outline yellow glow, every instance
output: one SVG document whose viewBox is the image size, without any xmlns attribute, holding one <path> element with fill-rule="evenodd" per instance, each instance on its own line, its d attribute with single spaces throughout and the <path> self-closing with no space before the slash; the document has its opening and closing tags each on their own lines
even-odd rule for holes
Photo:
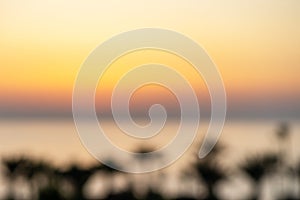
<svg viewBox="0 0 300 200">
<path fill-rule="evenodd" d="M 287 95 L 291 98 L 299 96 L 300 52 L 300 2 L 296 0 L 254 1 L 237 1 L 233 0 L 225 1 L 183 1 L 179 2 L 169 1 L 140 1 L 136 0 L 128 2 L 118 0 L 106 1 L 57 1 L 26 1 L 0 1 L 0 83 L 1 99 L 7 101 L 24 98 L 33 99 L 46 91 L 57 104 L 70 105 L 73 84 L 81 64 L 93 49 L 102 42 L 114 35 L 129 30 L 146 27 L 156 27 L 174 30 L 182 33 L 193 39 L 205 48 L 219 68 L 224 80 L 229 97 L 238 100 L 239 96 L 247 93 L 252 96 L 263 95 L 271 91 Z M 159 55 L 151 53 L 158 62 L 164 62 L 181 70 L 182 60 L 163 54 Z M 154 58 L 141 52 L 126 58 L 130 65 L 142 64 Z M 124 68 L 110 78 L 106 80 L 109 88 L 114 84 L 118 76 L 128 68 Z M 181 72 L 189 77 L 194 87 L 198 85 L 198 78 L 193 75 L 192 71 Z"/>
</svg>

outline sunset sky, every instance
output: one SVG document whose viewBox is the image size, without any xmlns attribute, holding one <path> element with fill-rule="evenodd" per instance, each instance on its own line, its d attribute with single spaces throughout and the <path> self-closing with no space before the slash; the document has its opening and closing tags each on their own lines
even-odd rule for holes
<svg viewBox="0 0 300 200">
<path fill-rule="evenodd" d="M 72 92 L 75 79 L 80 67 L 91 51 L 104 41 L 117 34 L 130 30 L 147 27 L 153 27 L 173 30 L 181 33 L 191 38 L 202 46 L 208 53 L 218 67 L 223 78 L 228 98 L 228 116 L 233 118 L 237 117 L 290 118 L 300 118 L 300 112 L 300 1 L 296 0 L 235 1 L 231 0 L 225 1 L 220 0 L 206 1 L 160 1 L 156 0 L 146 1 L 80 1 L 68 0 L 63 2 L 58 0 L 46 1 L 32 1 L 0 0 L 0 117 L 60 117 L 71 116 Z M 158 62 L 168 64 L 180 70 L 190 81 L 200 100 L 208 101 L 208 95 L 203 82 L 200 76 L 194 75 L 193 67 L 183 67 L 186 63 L 176 56 L 161 52 L 146 51 L 133 53 L 119 60 L 116 66 L 127 66 L 121 70 L 129 69 L 133 65 L 150 62 L 152 58 Z M 148 86 L 136 92 L 133 102 L 133 110 L 143 112 L 144 106 L 156 101 L 167 103 L 172 111 L 172 106 L 178 106 L 173 95 L 164 89 L 156 86 Z M 115 70 L 107 74 L 102 80 L 103 88 L 99 88 L 97 95 L 109 94 L 122 71 Z M 158 99 L 143 98 L 150 94 L 157 95 Z M 100 107 L 109 105 L 107 101 L 102 103 Z"/>
</svg>

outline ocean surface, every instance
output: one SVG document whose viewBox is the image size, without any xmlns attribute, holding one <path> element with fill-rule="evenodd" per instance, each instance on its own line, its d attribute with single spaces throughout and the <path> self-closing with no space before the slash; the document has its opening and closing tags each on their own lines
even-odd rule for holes
<svg viewBox="0 0 300 200">
<path fill-rule="evenodd" d="M 45 159 L 59 165 L 64 165 L 68 163 L 75 162 L 78 164 L 85 165 L 96 162 L 94 158 L 90 155 L 81 142 L 78 135 L 75 124 L 72 119 L 38 120 L 33 119 L 23 120 L 2 120 L 0 122 L 0 157 L 7 156 L 27 155 Z M 224 146 L 226 150 L 224 162 L 228 164 L 236 162 L 248 155 L 259 153 L 262 151 L 275 151 L 278 147 L 279 143 L 275 133 L 278 129 L 278 122 L 270 120 L 248 121 L 243 121 L 238 120 L 234 121 L 227 121 L 218 142 Z M 127 150 L 133 150 L 141 146 L 149 146 L 158 149 L 169 142 L 175 135 L 179 124 L 175 122 L 166 123 L 166 127 L 156 136 L 148 140 L 141 140 L 133 139 L 121 132 L 114 122 L 105 121 L 100 123 L 104 129 L 106 134 L 111 140 L 116 145 Z M 299 121 L 291 121 L 289 124 L 289 136 L 288 140 L 290 148 L 289 156 L 293 159 L 300 158 L 300 125 Z M 208 121 L 200 123 L 198 135 L 194 143 L 190 148 L 199 148 L 200 143 L 207 129 Z"/>
</svg>

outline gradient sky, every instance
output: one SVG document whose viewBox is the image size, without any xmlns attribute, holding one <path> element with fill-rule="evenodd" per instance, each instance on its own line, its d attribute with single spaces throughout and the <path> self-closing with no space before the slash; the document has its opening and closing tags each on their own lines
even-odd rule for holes
<svg viewBox="0 0 300 200">
<path fill-rule="evenodd" d="M 72 89 L 78 71 L 82 63 L 93 49 L 102 42 L 119 33 L 139 28 L 154 27 L 169 29 L 185 34 L 203 46 L 219 68 L 224 81 L 228 99 L 228 117 L 273 117 L 277 118 L 300 117 L 300 36 L 300 1 L 296 0 L 235 1 L 231 0 L 225 1 L 220 0 L 204 1 L 160 1 L 156 0 L 144 1 L 137 0 L 128 2 L 122 1 L 61 1 L 57 0 L 47 1 L 32 1 L 0 0 L 0 117 L 28 117 L 71 116 Z M 162 88 L 150 86 L 141 89 L 140 93 L 136 93 L 133 99 L 133 109 L 143 112 L 144 106 L 156 101 L 146 98 L 151 92 L 160 94 L 159 102 L 167 103 L 170 108 L 177 105 L 174 97 Z M 193 86 L 197 91 L 198 98 L 206 102 L 208 97 L 200 77 L 189 76 Z M 99 90 L 97 95 L 102 92 L 109 94 L 118 73 L 112 73 L 109 78 L 103 79 L 105 87 Z M 169 55 L 162 55 L 162 59 L 157 55 L 155 59 L 171 64 L 179 69 L 183 64 L 176 58 Z M 142 56 L 137 52 L 135 56 L 141 59 L 132 58 L 126 63 L 130 64 L 147 59 L 157 53 L 151 52 Z M 192 68 L 185 74 L 192 74 Z M 105 107 L 107 100 L 100 105 Z"/>
</svg>

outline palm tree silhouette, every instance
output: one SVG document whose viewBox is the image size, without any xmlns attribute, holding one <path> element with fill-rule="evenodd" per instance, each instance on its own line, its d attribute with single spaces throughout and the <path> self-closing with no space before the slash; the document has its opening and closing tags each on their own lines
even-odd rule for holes
<svg viewBox="0 0 300 200">
<path fill-rule="evenodd" d="M 276 155 L 272 154 L 266 154 L 260 156 L 252 157 L 248 158 L 245 163 L 243 163 L 240 167 L 241 170 L 247 174 L 249 178 L 253 181 L 254 191 L 252 195 L 252 199 L 258 199 L 261 192 L 261 183 L 263 179 L 266 175 L 271 174 L 276 167 L 279 159 Z"/>
<path fill-rule="evenodd" d="M 227 174 L 225 170 L 223 169 L 218 160 L 219 155 L 223 152 L 224 148 L 224 146 L 219 143 L 212 149 L 212 150 L 204 159 L 200 160 L 199 159 L 197 155 L 197 161 L 194 165 L 194 170 L 196 173 L 199 180 L 203 182 L 206 187 L 207 191 L 207 195 L 206 195 L 205 199 L 218 199 L 218 197 L 215 190 L 217 185 L 220 181 L 225 179 L 227 178 Z M 201 198 L 203 197 L 198 197 Z"/>
<path fill-rule="evenodd" d="M 19 170 L 20 166 L 24 161 L 23 159 L 19 158 L 4 158 L 2 161 L 2 163 L 5 169 L 4 172 L 4 174 L 7 180 L 6 181 L 8 182 L 9 188 L 8 194 L 6 198 L 9 199 L 14 199 L 14 193 L 13 188 L 15 179 L 19 176 Z"/>
<path fill-rule="evenodd" d="M 39 198 L 39 194 L 37 194 L 45 188 L 42 187 L 49 188 L 50 183 L 50 179 L 54 177 L 52 171 L 53 173 L 53 170 L 51 166 L 41 161 L 38 162 L 32 159 L 29 159 L 24 157 L 20 157 L 18 158 L 14 158 L 4 159 L 2 162 L 6 169 L 6 176 L 9 180 L 10 186 L 9 192 L 8 199 L 10 199 L 14 198 L 13 189 L 12 191 L 14 182 L 18 177 L 22 177 L 26 179 L 30 187 L 31 197 L 32 199 L 36 199 Z M 46 177 L 48 181 L 47 186 L 39 184 L 39 175 Z"/>
<path fill-rule="evenodd" d="M 215 187 L 219 181 L 220 181 L 226 178 L 226 175 L 219 165 L 212 163 L 199 162 L 196 166 L 196 171 L 198 175 L 202 178 L 201 180 L 203 181 L 206 186 L 208 194 L 207 193 L 206 199 L 218 199 L 217 195 L 215 193 Z"/>
<path fill-rule="evenodd" d="M 75 165 L 72 165 L 68 170 L 60 172 L 60 174 L 61 178 L 66 180 L 74 187 L 73 190 L 73 194 L 71 198 L 75 200 L 76 199 L 80 200 L 81 199 L 85 199 L 83 191 L 84 186 L 87 181 L 91 176 L 93 174 L 93 170 L 91 169 L 83 169 Z"/>
<path fill-rule="evenodd" d="M 162 159 L 163 159 L 163 155 L 159 154 L 148 154 L 151 152 L 155 151 L 153 148 L 149 147 L 140 147 L 134 152 L 138 153 L 134 156 L 134 160 L 138 162 L 138 167 L 142 169 L 144 166 L 151 165 L 151 168 L 156 166 L 155 165 Z M 157 181 L 158 177 L 154 176 L 159 174 L 159 172 L 153 172 L 145 174 L 141 174 L 134 176 L 137 178 L 142 178 L 142 180 L 147 179 L 148 181 L 149 187 L 144 191 L 137 191 L 145 198 L 151 196 L 152 199 L 157 199 L 162 198 L 156 191 L 159 186 Z M 139 179 L 135 181 L 139 182 Z"/>
<path fill-rule="evenodd" d="M 33 199 L 44 199 L 42 200 L 59 199 L 57 200 L 63 199 L 63 197 L 61 189 L 60 190 L 61 186 L 60 180 L 61 176 L 60 170 L 56 168 L 50 163 L 49 163 L 42 161 L 38 161 L 31 159 L 26 158 L 26 161 L 23 166 L 23 170 L 22 174 L 26 177 L 29 182 L 31 186 L 31 190 L 33 194 Z M 44 178 L 44 182 L 43 184 L 43 180 Z"/>
<path fill-rule="evenodd" d="M 93 173 L 100 171 L 108 175 L 109 179 L 107 182 L 109 195 L 107 196 L 112 196 L 110 195 L 114 194 L 115 190 L 114 185 L 115 187 L 115 177 L 117 173 L 122 173 L 119 171 L 115 169 L 119 169 L 122 167 L 118 166 L 114 161 L 107 160 L 109 161 L 106 161 L 107 165 L 102 164 L 95 166 L 91 169 Z"/>
</svg>

